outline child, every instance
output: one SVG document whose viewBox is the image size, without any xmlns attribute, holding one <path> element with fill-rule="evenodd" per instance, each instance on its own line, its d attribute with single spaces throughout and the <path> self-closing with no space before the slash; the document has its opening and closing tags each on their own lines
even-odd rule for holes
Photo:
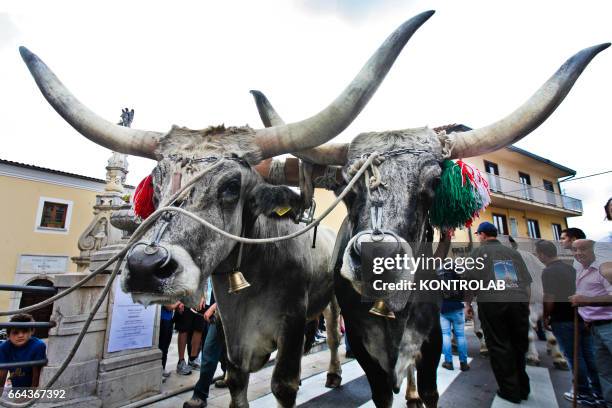
<svg viewBox="0 0 612 408">
<path fill-rule="evenodd" d="M 0 343 L 0 363 L 9 363 L 42 360 L 46 358 L 46 344 L 41 340 L 32 336 L 34 330 L 29 328 L 8 328 L 8 340 Z M 41 367 L 19 367 L 9 369 L 12 388 L 37 387 L 39 382 Z M 33 316 L 26 314 L 16 314 L 10 320 L 10 322 L 34 322 Z M 0 395 L 6 381 L 7 374 L 7 370 L 0 370 Z"/>
</svg>

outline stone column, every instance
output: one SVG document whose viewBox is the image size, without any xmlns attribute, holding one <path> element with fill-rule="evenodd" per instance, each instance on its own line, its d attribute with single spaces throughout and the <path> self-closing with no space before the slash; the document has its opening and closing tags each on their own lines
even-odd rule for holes
<svg viewBox="0 0 612 408">
<path fill-rule="evenodd" d="M 159 327 L 159 306 L 149 306 L 155 308 L 151 346 L 113 352 L 109 352 L 109 338 L 113 317 L 113 306 L 117 295 L 119 275 L 113 284 L 107 297 L 101 305 L 72 361 L 54 385 L 55 389 L 66 390 L 66 399 L 40 402 L 43 407 L 119 407 L 160 392 L 161 382 L 161 352 L 158 347 Z M 71 259 L 77 264 L 79 273 L 72 273 L 56 275 L 56 286 L 61 291 L 72 286 L 122 250 L 140 221 L 134 214 L 128 201 L 124 187 L 127 170 L 126 155 L 113 153 L 107 164 L 105 192 L 97 195 L 94 207 L 94 218 L 79 240 L 80 256 Z M 55 302 L 51 319 L 57 323 L 56 327 L 50 330 L 47 352 L 49 363 L 42 371 L 41 384 L 45 384 L 55 374 L 73 346 L 87 318 L 108 280 L 113 268 L 113 264 L 85 285 Z M 129 126 L 134 113 L 125 108 L 122 115 L 122 126 Z"/>
<path fill-rule="evenodd" d="M 98 366 L 97 395 L 103 403 L 103 407 L 119 407 L 138 400 L 160 393 L 162 380 L 161 353 L 158 347 L 159 329 L 159 307 L 155 305 L 149 306 L 155 309 L 155 316 L 152 323 L 154 325 L 152 343 L 150 347 L 131 349 L 113 352 L 109 352 L 109 337 L 113 320 L 113 309 L 116 293 L 120 288 L 115 284 L 111 289 L 107 306 L 107 315 L 105 335 L 102 350 L 101 359 Z M 92 266 L 104 262 L 122 249 L 122 245 L 115 245 L 114 248 L 107 247 L 92 256 Z M 117 281 L 122 277 L 118 276 Z"/>
<path fill-rule="evenodd" d="M 98 376 L 97 395 L 102 401 L 104 407 L 117 407 L 160 393 L 162 380 L 161 353 L 158 347 L 159 329 L 159 307 L 155 305 L 149 307 L 156 308 L 155 313 L 152 343 L 150 347 L 131 349 L 113 352 L 109 352 L 109 336 L 113 322 L 113 308 L 117 290 L 121 290 L 114 284 L 109 297 L 107 308 L 108 317 L 106 327 L 106 333 L 101 360 L 98 367 Z M 103 248 L 92 256 L 92 268 L 102 264 L 124 248 L 125 243 L 141 221 L 135 215 L 128 204 L 120 210 L 113 213 L 111 220 L 113 226 L 125 232 L 120 242 Z"/>
<path fill-rule="evenodd" d="M 108 161 L 106 169 L 106 183 L 104 192 L 96 195 L 96 203 L 93 208 L 94 217 L 88 226 L 78 239 L 78 247 L 81 252 L 79 256 L 71 258 L 77 265 L 77 271 L 82 272 L 87 271 L 90 265 L 92 254 L 106 246 L 121 241 L 122 236 L 122 232 L 111 225 L 110 220 L 112 212 L 123 207 L 129 199 L 124 187 L 125 179 L 128 172 L 128 167 L 126 155 L 114 152 Z"/>
</svg>

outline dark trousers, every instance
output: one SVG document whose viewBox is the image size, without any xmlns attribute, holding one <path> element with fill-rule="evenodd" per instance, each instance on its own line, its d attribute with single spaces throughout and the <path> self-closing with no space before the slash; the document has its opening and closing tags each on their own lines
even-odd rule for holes
<svg viewBox="0 0 612 408">
<path fill-rule="evenodd" d="M 227 353 L 224 332 L 222 323 L 218 318 L 216 322 L 217 328 L 217 334 L 218 340 L 221 345 L 221 355 L 219 360 L 222 371 L 226 374 L 228 364 Z"/>
<path fill-rule="evenodd" d="M 222 344 L 219 340 L 217 324 L 210 324 L 207 333 L 202 351 L 202 356 L 200 370 L 200 377 L 194 388 L 194 392 L 193 396 L 205 401 L 207 400 L 211 383 L 222 353 Z"/>
<path fill-rule="evenodd" d="M 526 366 L 525 355 L 528 349 L 529 313 L 528 303 L 522 302 L 510 302 L 506 303 L 496 302 L 479 302 L 478 306 L 479 314 L 489 353 L 491 365 L 498 385 L 500 396 L 514 402 L 518 402 L 527 397 L 530 391 L 529 378 L 526 372 Z"/>
<path fill-rule="evenodd" d="M 197 357 L 199 353 L 199 352 L 194 356 L 193 355 L 191 348 L 192 338 L 194 331 L 191 329 L 188 333 L 186 347 L 187 353 L 190 360 L 192 357 Z M 204 342 L 207 335 L 207 331 L 210 324 L 206 323 L 203 326 L 202 334 L 201 339 L 201 343 L 200 350 L 203 348 Z"/>
<path fill-rule="evenodd" d="M 168 352 L 171 341 L 173 333 L 173 320 L 160 320 L 159 342 L 158 346 L 162 352 L 162 366 L 165 370 Z"/>
<path fill-rule="evenodd" d="M 593 339 L 590 331 L 586 329 L 584 323 L 580 322 L 579 327 L 578 374 L 578 394 L 590 396 L 594 393 L 602 395 L 594 354 Z M 574 321 L 566 321 L 554 322 L 551 323 L 552 330 L 573 373 L 574 353 Z"/>
</svg>

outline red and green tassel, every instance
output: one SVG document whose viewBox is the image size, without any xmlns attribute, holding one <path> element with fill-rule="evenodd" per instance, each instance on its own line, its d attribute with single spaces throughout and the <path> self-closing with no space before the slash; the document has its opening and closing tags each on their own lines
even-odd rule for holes
<svg viewBox="0 0 612 408">
<path fill-rule="evenodd" d="M 450 160 L 445 160 L 442 164 L 442 172 L 440 182 L 436 188 L 434 201 L 429 214 L 431 224 L 439 228 L 448 229 L 471 225 L 475 217 L 490 204 L 487 181 L 478 170 L 473 168 L 460 160 L 456 163 Z"/>
</svg>

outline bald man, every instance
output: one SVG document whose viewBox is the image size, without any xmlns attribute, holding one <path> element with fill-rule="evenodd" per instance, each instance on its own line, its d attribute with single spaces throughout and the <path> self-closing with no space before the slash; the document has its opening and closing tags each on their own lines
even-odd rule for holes
<svg viewBox="0 0 612 408">
<path fill-rule="evenodd" d="M 594 352 L 603 395 L 607 408 L 612 408 L 612 284 L 602 274 L 601 268 L 603 263 L 596 258 L 594 250 L 595 241 L 584 239 L 573 241 L 572 250 L 578 265 L 576 273 L 576 294 L 568 298 L 573 306 L 579 306 L 578 310 L 581 316 L 590 327 L 593 335 Z"/>
</svg>

